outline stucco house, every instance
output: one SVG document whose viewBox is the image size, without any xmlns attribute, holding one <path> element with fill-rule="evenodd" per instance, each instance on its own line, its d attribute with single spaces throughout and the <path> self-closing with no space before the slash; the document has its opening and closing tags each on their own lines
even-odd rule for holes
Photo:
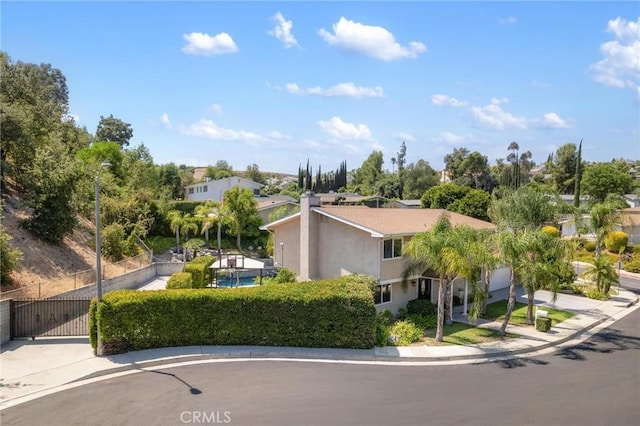
<svg viewBox="0 0 640 426">
<path fill-rule="evenodd" d="M 309 193 L 301 195 L 300 212 L 260 227 L 274 235 L 274 261 L 277 266 L 283 266 L 295 272 L 300 280 L 325 279 L 356 273 L 370 275 L 379 280 L 374 293 L 377 310 L 389 309 L 393 312 L 405 306 L 410 299 L 422 298 L 437 302 L 438 278 L 426 271 L 421 275 L 413 276 L 403 288 L 402 277 L 405 261 L 402 255 L 404 245 L 417 233 L 429 230 L 436 222 L 443 211 L 439 209 L 382 209 L 363 206 L 347 206 L 323 205 L 319 196 Z M 448 211 L 449 219 L 453 225 L 464 224 L 480 229 L 493 229 L 493 224 Z M 493 275 L 490 286 L 491 290 L 508 287 L 508 270 L 498 270 Z M 463 296 L 465 287 L 464 280 L 455 280 L 453 295 Z"/>
<path fill-rule="evenodd" d="M 264 197 L 256 198 L 257 203 L 257 207 L 258 213 L 262 219 L 263 223 L 268 223 L 270 215 L 277 210 L 282 207 L 287 206 L 292 209 L 298 208 L 298 203 L 292 197 L 286 196 L 270 196 L 268 197 Z"/>
<path fill-rule="evenodd" d="M 254 181 L 237 176 L 234 176 L 216 180 L 211 180 L 207 178 L 204 181 L 185 186 L 185 194 L 186 200 L 193 201 L 214 201 L 221 202 L 225 191 L 236 186 L 250 189 L 254 195 L 259 195 L 263 185 Z"/>
<path fill-rule="evenodd" d="M 619 216 L 619 229 L 627 234 L 629 238 L 629 244 L 640 244 L 640 207 L 634 207 L 621 210 Z"/>
</svg>

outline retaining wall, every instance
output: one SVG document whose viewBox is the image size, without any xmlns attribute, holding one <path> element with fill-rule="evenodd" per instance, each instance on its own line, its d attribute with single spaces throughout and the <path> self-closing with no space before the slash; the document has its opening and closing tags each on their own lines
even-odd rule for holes
<svg viewBox="0 0 640 426">
<path fill-rule="evenodd" d="M 162 263 L 155 263 L 139 269 L 113 278 L 102 280 L 102 289 L 103 295 L 110 291 L 125 289 L 135 289 L 140 287 L 157 276 L 169 276 L 176 272 L 182 271 L 185 265 L 179 262 L 164 262 Z M 51 297 L 52 299 L 67 298 L 88 298 L 95 297 L 97 292 L 96 283 Z"/>
</svg>

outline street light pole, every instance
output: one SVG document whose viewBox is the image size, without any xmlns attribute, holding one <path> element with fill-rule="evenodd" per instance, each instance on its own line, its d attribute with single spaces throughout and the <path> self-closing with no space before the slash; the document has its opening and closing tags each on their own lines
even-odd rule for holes
<svg viewBox="0 0 640 426">
<path fill-rule="evenodd" d="M 102 279 L 101 256 L 101 236 L 100 213 L 100 178 L 102 167 L 109 167 L 111 164 L 107 162 L 102 162 L 100 171 L 95 178 L 95 212 L 96 234 L 96 279 L 97 295 L 96 318 L 96 356 L 103 356 L 103 347 L 102 340 L 100 336 L 100 329 L 98 309 L 102 300 Z"/>
</svg>

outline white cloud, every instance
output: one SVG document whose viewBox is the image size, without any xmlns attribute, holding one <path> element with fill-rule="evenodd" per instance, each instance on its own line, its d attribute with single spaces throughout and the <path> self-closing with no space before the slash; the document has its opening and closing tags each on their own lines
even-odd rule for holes
<svg viewBox="0 0 640 426">
<path fill-rule="evenodd" d="M 468 101 L 462 101 L 444 94 L 434 94 L 431 98 L 433 104 L 438 106 L 461 107 L 468 105 Z"/>
<path fill-rule="evenodd" d="M 544 114 L 543 119 L 540 120 L 539 125 L 544 128 L 569 128 L 573 126 L 568 120 L 562 119 L 557 113 L 551 112 Z"/>
<path fill-rule="evenodd" d="M 184 34 L 183 38 L 187 41 L 187 45 L 182 48 L 182 51 L 187 54 L 210 56 L 212 55 L 237 52 L 238 48 L 229 34 L 225 33 L 220 33 L 214 36 L 204 33 L 194 32 L 189 34 Z"/>
<path fill-rule="evenodd" d="M 501 24 L 513 24 L 517 23 L 517 18 L 512 16 L 511 16 L 504 18 L 502 17 L 498 18 L 498 22 Z"/>
<path fill-rule="evenodd" d="M 530 83 L 531 87 L 536 88 L 543 89 L 547 89 L 551 87 L 551 84 L 546 82 L 535 80 Z"/>
<path fill-rule="evenodd" d="M 355 124 L 344 122 L 341 118 L 333 116 L 329 121 L 318 121 L 317 123 L 324 132 L 338 139 L 344 140 L 345 139 L 368 140 L 372 137 L 371 132 L 367 126 L 363 124 Z"/>
<path fill-rule="evenodd" d="M 627 21 L 619 17 L 608 22 L 607 32 L 612 33 L 616 39 L 600 44 L 600 50 L 604 58 L 590 67 L 593 80 L 606 86 L 631 89 L 640 98 L 640 18 L 636 21 Z"/>
<path fill-rule="evenodd" d="M 166 128 L 170 128 L 171 127 L 171 123 L 169 117 L 167 113 L 163 113 L 161 117 L 161 121 L 162 123 Z"/>
<path fill-rule="evenodd" d="M 505 97 L 501 98 L 491 98 L 490 102 L 494 105 L 498 105 L 505 104 L 509 102 L 509 99 Z"/>
<path fill-rule="evenodd" d="M 223 128 L 218 126 L 210 120 L 203 119 L 191 125 L 183 131 L 184 133 L 190 136 L 194 136 L 203 137 L 214 140 L 240 141 L 249 142 L 258 142 L 265 141 L 267 138 L 258 134 L 242 130 L 238 130 Z"/>
<path fill-rule="evenodd" d="M 296 83 L 287 83 L 286 88 L 287 92 L 300 95 L 315 95 L 327 97 L 346 97 L 358 99 L 365 97 L 384 97 L 384 92 L 382 88 L 378 86 L 372 88 L 370 87 L 357 86 L 351 82 L 341 83 L 326 89 L 318 86 L 309 88 L 300 88 Z"/>
<path fill-rule="evenodd" d="M 349 20 L 341 16 L 339 21 L 333 25 L 333 34 L 323 28 L 318 31 L 319 35 L 330 44 L 341 48 L 384 61 L 393 61 L 408 58 L 415 58 L 427 50 L 424 43 L 412 41 L 406 46 L 401 46 L 395 39 L 392 33 L 383 27 L 366 25 Z"/>
<path fill-rule="evenodd" d="M 474 106 L 470 108 L 473 116 L 478 122 L 487 127 L 499 130 L 502 130 L 508 128 L 514 128 L 525 129 L 527 120 L 523 117 L 517 117 L 503 110 L 499 105 L 500 103 L 504 103 L 506 98 L 500 99 L 493 98 L 490 104 L 483 107 Z"/>
<path fill-rule="evenodd" d="M 392 136 L 396 139 L 402 141 L 415 142 L 416 138 L 412 135 L 408 133 L 404 132 L 397 132 L 399 133 L 394 133 Z"/>
<path fill-rule="evenodd" d="M 472 137 L 468 136 L 458 135 L 454 133 L 450 132 L 442 132 L 437 136 L 432 138 L 433 142 L 441 143 L 445 143 L 450 145 L 454 145 L 470 141 Z"/>
<path fill-rule="evenodd" d="M 279 11 L 272 19 L 276 24 L 273 30 L 269 31 L 268 34 L 272 35 L 282 42 L 286 48 L 299 45 L 297 41 L 291 32 L 293 26 L 292 21 L 287 21 Z"/>
<path fill-rule="evenodd" d="M 208 109 L 208 111 L 214 114 L 219 115 L 223 113 L 223 109 L 221 105 L 217 104 L 212 104 Z"/>
</svg>

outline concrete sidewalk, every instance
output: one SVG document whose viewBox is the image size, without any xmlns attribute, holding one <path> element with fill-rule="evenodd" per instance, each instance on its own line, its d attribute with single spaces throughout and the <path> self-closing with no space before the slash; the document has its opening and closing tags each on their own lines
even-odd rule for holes
<svg viewBox="0 0 640 426">
<path fill-rule="evenodd" d="M 592 328 L 605 326 L 635 309 L 639 297 L 623 289 L 619 295 L 608 301 L 598 301 L 576 296 L 559 294 L 555 304 L 551 304 L 551 294 L 544 291 L 536 291 L 536 305 L 577 312 L 576 316 L 553 327 L 546 334 L 529 327 L 508 326 L 507 331 L 521 337 L 488 343 L 460 346 L 433 346 L 419 345 L 403 347 L 386 347 L 363 350 L 277 347 L 239 346 L 195 346 L 153 349 L 103 357 L 94 357 L 88 338 L 42 338 L 34 340 L 15 340 L 3 346 L 0 356 L 0 410 L 63 389 L 65 384 L 127 371 L 134 371 L 155 366 L 197 361 L 221 359 L 244 360 L 272 359 L 305 360 L 322 360 L 330 362 L 363 362 L 379 364 L 417 365 L 482 362 L 488 360 L 511 357 L 555 347 L 575 339 L 584 339 L 588 337 Z M 492 294 L 491 302 L 506 298 L 506 289 Z M 454 313 L 454 321 L 468 322 L 458 307 Z M 490 328 L 500 328 L 500 322 L 484 322 L 478 326 Z M 527 302 L 522 289 L 518 289 L 517 301 Z"/>
</svg>

